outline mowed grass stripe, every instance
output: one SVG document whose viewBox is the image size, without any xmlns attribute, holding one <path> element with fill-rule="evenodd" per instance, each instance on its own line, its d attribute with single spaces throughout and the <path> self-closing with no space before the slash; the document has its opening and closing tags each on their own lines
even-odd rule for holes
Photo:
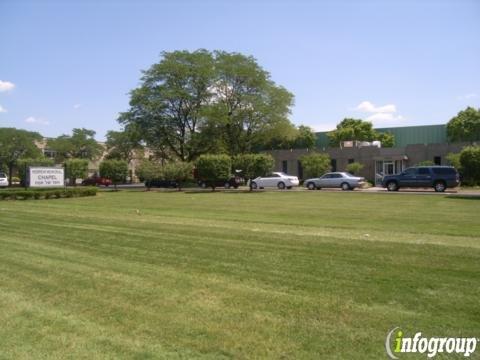
<svg viewBox="0 0 480 360">
<path fill-rule="evenodd" d="M 278 246 L 294 246 L 290 240 L 283 244 L 278 244 L 283 239 L 288 239 L 288 235 L 298 235 L 303 236 L 302 242 L 314 237 L 314 241 L 354 241 L 358 240 L 367 241 L 381 241 L 405 243 L 447 245 L 480 248 L 480 243 L 475 236 L 466 236 L 409 232 L 400 233 L 393 231 L 364 231 L 348 228 L 342 229 L 336 228 L 333 224 L 329 226 L 309 226 L 304 224 L 296 226 L 266 223 L 261 223 L 257 226 L 247 222 L 230 220 L 183 218 L 170 216 L 146 215 L 142 213 L 140 216 L 129 214 L 130 216 L 121 218 L 112 216 L 106 217 L 102 216 L 101 228 L 107 231 L 112 228 L 118 232 L 134 230 L 137 234 L 147 231 L 153 231 L 159 233 L 159 224 L 169 232 L 184 228 L 191 233 L 190 227 L 215 229 L 220 227 L 221 231 L 235 227 L 239 228 L 237 232 L 246 240 L 250 232 L 260 232 L 265 235 L 266 241 L 270 240 Z M 74 227 L 97 228 L 98 217 L 94 215 L 80 215 L 62 214 L 60 219 L 53 225 L 70 228 Z M 33 212 L 29 210 L 24 216 L 17 212 L 14 216 L 17 222 L 21 222 L 23 218 L 24 223 L 29 224 L 29 214 L 34 214 L 39 219 L 48 222 L 52 215 L 38 210 Z M 5 214 L 4 220 L 11 214 Z"/>
<path fill-rule="evenodd" d="M 271 193 L 249 194 L 234 194 L 222 193 L 210 194 L 144 193 L 136 193 L 138 203 L 123 203 L 117 200 L 117 194 L 101 194 L 99 199 L 93 199 L 95 211 L 91 214 L 106 218 L 115 217 L 131 218 L 135 216 L 135 210 L 139 209 L 142 214 L 182 218 L 237 221 L 254 223 L 283 224 L 309 226 L 327 226 L 344 229 L 354 228 L 359 229 L 383 230 L 393 227 L 397 232 L 475 236 L 480 232 L 480 224 L 476 221 L 475 212 L 478 207 L 478 201 L 435 196 L 368 194 L 357 193 L 343 194 L 336 194 L 316 192 L 300 193 L 275 193 L 273 198 Z M 47 209 L 39 208 L 44 213 L 60 211 L 66 216 L 73 214 L 83 208 L 85 201 L 65 211 L 61 203 L 53 199 Z M 38 203 L 23 210 L 34 211 L 38 208 Z M 107 202 L 103 201 L 105 196 L 112 196 Z M 411 200 L 421 197 L 421 208 L 418 201 Z M 365 223 L 364 218 L 372 220 Z M 176 200 L 171 206 L 172 198 Z M 462 207 L 462 211 L 454 210 Z M 20 209 L 25 206 L 17 205 Z"/>
</svg>

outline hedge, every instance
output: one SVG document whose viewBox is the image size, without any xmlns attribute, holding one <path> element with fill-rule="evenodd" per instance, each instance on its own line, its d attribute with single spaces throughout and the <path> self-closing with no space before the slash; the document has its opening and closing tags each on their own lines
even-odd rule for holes
<svg viewBox="0 0 480 360">
<path fill-rule="evenodd" d="M 65 198 L 80 197 L 91 196 L 95 196 L 97 192 L 97 187 L 86 187 L 85 188 L 65 189 L 42 189 L 14 190 L 6 190 L 0 191 L 0 200 L 17 200 L 42 199 Z"/>
</svg>

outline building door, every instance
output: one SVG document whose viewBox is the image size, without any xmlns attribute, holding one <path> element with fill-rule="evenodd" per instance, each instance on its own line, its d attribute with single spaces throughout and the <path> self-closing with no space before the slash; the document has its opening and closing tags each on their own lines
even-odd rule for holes
<svg viewBox="0 0 480 360">
<path fill-rule="evenodd" d="M 298 166 L 297 173 L 299 179 L 303 179 L 303 168 L 301 163 L 302 162 L 298 160 L 297 163 L 297 168 Z"/>
<path fill-rule="evenodd" d="M 388 160 L 377 160 L 375 163 L 375 185 L 380 186 L 382 182 L 383 176 L 389 175 L 398 174 L 402 172 L 404 167 L 403 160 L 398 160 L 394 161 Z"/>
<path fill-rule="evenodd" d="M 393 161 L 384 161 L 383 164 L 383 174 L 384 176 L 389 175 L 391 175 L 395 174 L 394 163 Z"/>
</svg>

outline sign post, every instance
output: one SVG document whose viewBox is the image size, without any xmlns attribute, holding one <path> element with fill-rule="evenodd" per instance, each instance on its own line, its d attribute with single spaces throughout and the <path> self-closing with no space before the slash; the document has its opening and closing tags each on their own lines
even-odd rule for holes
<svg viewBox="0 0 480 360">
<path fill-rule="evenodd" d="M 45 188 L 52 187 L 64 187 L 64 169 L 56 167 L 29 167 L 29 178 L 28 176 L 29 187 Z"/>
</svg>

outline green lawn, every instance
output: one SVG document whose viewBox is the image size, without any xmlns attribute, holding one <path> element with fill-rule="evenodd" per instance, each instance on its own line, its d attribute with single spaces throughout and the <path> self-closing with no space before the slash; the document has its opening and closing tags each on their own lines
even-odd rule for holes
<svg viewBox="0 0 480 360">
<path fill-rule="evenodd" d="M 386 333 L 397 325 L 410 335 L 419 330 L 426 336 L 480 336 L 480 200 L 451 198 L 441 195 L 375 194 L 334 192 L 194 193 L 121 191 L 117 193 L 103 193 L 91 198 L 0 202 L 0 359 L 53 358 L 115 359 L 182 358 L 309 358 L 368 359 L 385 358 L 384 344 Z M 479 358 L 478 350 L 469 358 Z"/>
</svg>

